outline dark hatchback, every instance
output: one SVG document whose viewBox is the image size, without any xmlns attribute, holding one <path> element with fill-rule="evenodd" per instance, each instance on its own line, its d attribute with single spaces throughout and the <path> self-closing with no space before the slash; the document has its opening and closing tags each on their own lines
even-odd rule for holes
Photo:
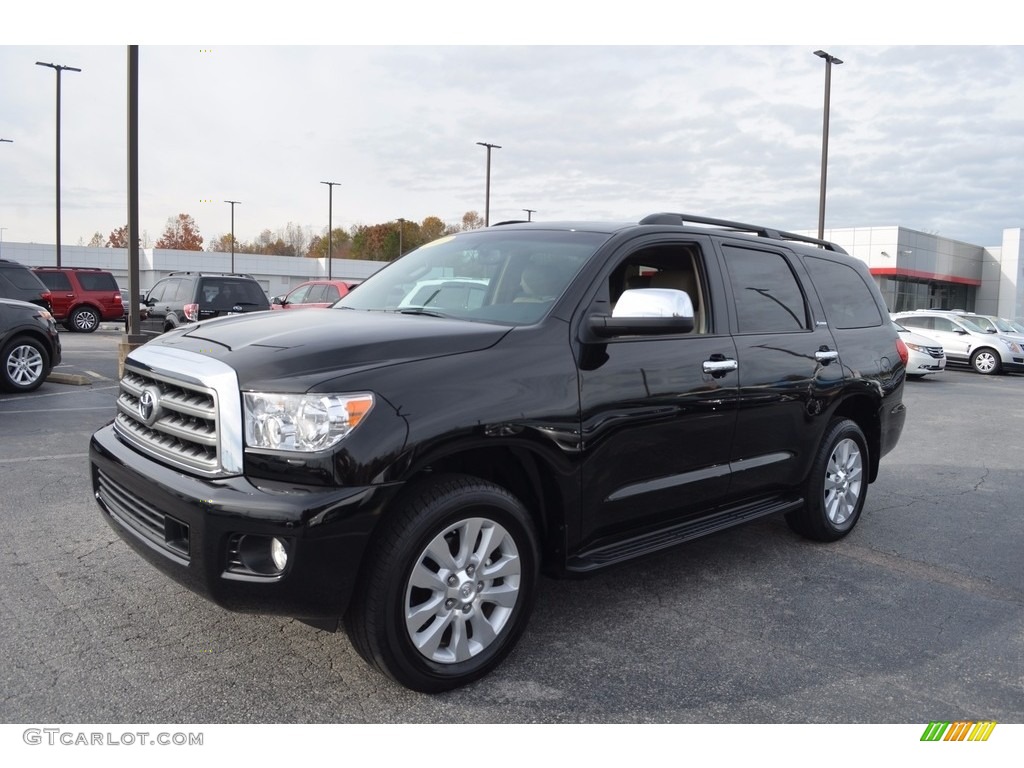
<svg viewBox="0 0 1024 768">
<path fill-rule="evenodd" d="M 132 351 L 125 363 L 116 420 L 93 435 L 90 452 L 94 493 L 108 522 L 141 555 L 189 588 L 230 609 L 290 615 L 334 629 L 340 617 L 361 656 L 403 685 L 430 692 L 456 687 L 485 675 L 510 651 L 527 623 L 540 571 L 559 576 L 595 571 L 766 515 L 781 514 L 800 535 L 823 542 L 839 539 L 854 529 L 885 454 L 895 446 L 902 429 L 906 354 L 865 265 L 832 244 L 766 228 L 678 214 L 655 214 L 636 224 L 516 223 L 445 237 L 393 261 L 328 310 L 222 318 L 181 328 Z M 416 290 L 442 279 L 482 282 L 487 288 L 481 302 L 449 301 L 445 292 Z"/>
<path fill-rule="evenodd" d="M 62 351 L 60 337 L 54 320 L 50 312 L 32 303 L 16 300 L 0 299 L 0 388 L 12 392 L 29 392 L 38 388 L 56 365 L 60 364 Z"/>
</svg>

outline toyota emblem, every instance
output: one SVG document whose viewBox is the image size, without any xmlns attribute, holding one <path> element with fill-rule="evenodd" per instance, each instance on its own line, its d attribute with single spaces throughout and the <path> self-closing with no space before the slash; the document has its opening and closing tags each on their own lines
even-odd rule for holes
<svg viewBox="0 0 1024 768">
<path fill-rule="evenodd" d="M 148 426 L 152 426 L 160 416 L 160 408 L 159 404 L 160 392 L 156 387 L 148 387 L 140 394 L 138 405 L 138 410 L 142 421 Z"/>
</svg>

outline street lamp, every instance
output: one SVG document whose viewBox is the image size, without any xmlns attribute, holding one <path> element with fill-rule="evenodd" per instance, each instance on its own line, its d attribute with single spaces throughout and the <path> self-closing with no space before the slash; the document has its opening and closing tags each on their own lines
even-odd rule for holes
<svg viewBox="0 0 1024 768">
<path fill-rule="evenodd" d="M 0 138 L 0 143 L 6 142 L 7 143 L 13 143 L 13 140 L 8 139 L 4 138 Z"/>
<path fill-rule="evenodd" d="M 491 165 L 491 149 L 501 149 L 501 146 L 484 142 L 476 142 L 479 146 L 484 146 L 487 150 L 486 190 L 485 207 L 485 227 L 489 225 L 490 189 Z"/>
<path fill-rule="evenodd" d="M 403 249 L 403 238 L 404 222 L 407 221 L 403 218 L 399 217 L 397 220 L 399 225 L 399 254 L 398 252 L 399 259 L 402 255 Z"/>
<path fill-rule="evenodd" d="M 322 181 L 319 183 L 328 185 L 329 191 L 329 213 L 328 236 L 328 279 L 332 279 L 332 262 L 333 224 L 332 220 L 333 206 L 333 186 L 341 185 L 340 183 L 327 181 Z"/>
<path fill-rule="evenodd" d="M 842 60 L 835 57 L 822 50 L 817 50 L 813 54 L 824 59 L 826 64 L 825 75 L 822 153 L 819 203 L 818 239 L 824 239 L 824 228 L 825 206 L 829 126 L 831 68 L 833 64 L 843 64 Z"/>
<path fill-rule="evenodd" d="M 223 201 L 231 205 L 231 252 L 230 273 L 234 274 L 235 270 L 234 263 L 235 246 L 234 223 L 234 207 L 236 204 L 240 204 L 240 201 L 227 200 Z"/>
<path fill-rule="evenodd" d="M 532 221 L 532 213 L 536 212 L 536 209 L 522 209 L 523 211 L 528 213 L 528 221 Z"/>
<path fill-rule="evenodd" d="M 61 128 L 61 73 L 65 70 L 81 72 L 80 68 L 41 62 L 36 62 L 36 65 L 53 68 L 56 73 L 56 266 L 61 267 L 61 176 L 60 172 L 61 144 L 60 140 Z"/>
</svg>

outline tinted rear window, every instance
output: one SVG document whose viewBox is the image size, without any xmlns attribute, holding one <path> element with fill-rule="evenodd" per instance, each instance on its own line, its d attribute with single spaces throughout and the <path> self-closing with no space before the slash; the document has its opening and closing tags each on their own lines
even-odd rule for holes
<svg viewBox="0 0 1024 768">
<path fill-rule="evenodd" d="M 882 324 L 882 317 L 870 288 L 861 274 L 851 266 L 826 259 L 807 257 L 805 262 L 821 300 L 830 325 L 839 329 L 846 329 L 876 327 Z"/>
<path fill-rule="evenodd" d="M 43 291 L 48 290 L 35 274 L 26 267 L 16 267 L 14 268 L 3 268 L 3 275 L 18 289 Z"/>
<path fill-rule="evenodd" d="M 89 291 L 118 291 L 119 288 L 113 276 L 109 273 L 102 272 L 98 273 L 84 272 L 78 272 L 77 277 L 84 290 Z"/>
<path fill-rule="evenodd" d="M 218 309 L 229 309 L 235 305 L 241 305 L 249 308 L 258 307 L 269 309 L 269 301 L 257 282 L 227 278 L 204 278 L 201 282 L 199 300 L 201 308 Z"/>
</svg>

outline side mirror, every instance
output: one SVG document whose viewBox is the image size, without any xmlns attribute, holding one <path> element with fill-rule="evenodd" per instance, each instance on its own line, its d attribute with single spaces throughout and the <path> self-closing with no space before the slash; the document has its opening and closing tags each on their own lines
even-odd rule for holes
<svg viewBox="0 0 1024 768">
<path fill-rule="evenodd" d="M 588 318 L 587 327 L 591 334 L 600 338 L 607 338 L 623 335 L 669 335 L 689 333 L 694 327 L 694 312 L 690 297 L 684 291 L 654 288 L 627 290 L 619 297 L 611 316 L 596 314 Z"/>
<path fill-rule="evenodd" d="M 283 297 L 279 296 L 275 296 L 270 299 L 270 304 L 283 305 L 284 301 Z"/>
</svg>

